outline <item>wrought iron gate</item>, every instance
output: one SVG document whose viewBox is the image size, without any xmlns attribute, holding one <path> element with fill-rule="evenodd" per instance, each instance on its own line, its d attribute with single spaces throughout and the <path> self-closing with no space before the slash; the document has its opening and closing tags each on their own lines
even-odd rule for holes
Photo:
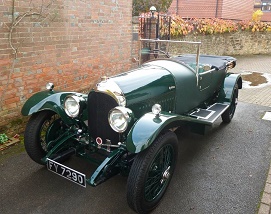
<svg viewBox="0 0 271 214">
<path fill-rule="evenodd" d="M 157 18 L 158 25 L 157 23 L 158 27 L 157 34 L 156 33 L 158 39 L 163 40 L 170 40 L 170 36 L 171 20 L 171 16 L 163 15 L 158 15 L 158 20 Z"/>
<path fill-rule="evenodd" d="M 158 16 L 152 17 L 154 16 L 144 14 L 146 15 L 140 17 L 140 24 L 139 28 L 140 32 L 140 38 L 142 39 L 146 39 L 151 40 L 149 39 L 158 40 L 170 40 L 170 30 L 171 18 L 170 16 L 158 14 Z M 168 57 L 167 51 L 165 46 L 160 44 L 159 42 L 154 42 L 147 41 L 141 43 L 142 46 L 140 52 L 140 64 L 151 59 L 159 57 L 161 53 L 166 57 Z"/>
<path fill-rule="evenodd" d="M 140 31 L 140 35 L 142 39 L 157 39 L 170 40 L 170 31 L 171 17 L 167 15 L 159 14 L 157 15 L 159 16 L 154 17 L 150 15 L 145 15 L 141 17 L 140 18 L 140 25 L 139 27 Z"/>
</svg>

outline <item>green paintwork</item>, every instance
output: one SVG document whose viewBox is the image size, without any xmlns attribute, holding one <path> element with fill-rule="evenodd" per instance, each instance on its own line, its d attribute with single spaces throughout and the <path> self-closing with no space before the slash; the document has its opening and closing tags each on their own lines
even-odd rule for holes
<svg viewBox="0 0 271 214">
<path fill-rule="evenodd" d="M 199 80 L 199 84 L 197 87 L 197 81 L 196 74 L 194 70 L 188 66 L 179 63 L 174 61 L 166 60 L 158 60 L 147 63 L 147 65 L 150 64 L 160 66 L 170 71 L 170 72 L 174 78 L 176 86 L 176 94 L 175 109 L 174 113 L 179 114 L 184 114 L 197 107 L 210 98 L 210 97 L 214 92 L 219 90 L 220 86 L 225 76 L 225 70 L 218 70 L 211 72 L 213 73 L 208 72 L 204 72 L 200 74 Z"/>
<path fill-rule="evenodd" d="M 149 147 L 160 134 L 167 130 L 183 125 L 188 125 L 192 126 L 192 130 L 198 133 L 204 133 L 208 127 L 211 127 L 213 121 L 199 119 L 189 114 L 199 108 L 206 108 L 215 103 L 231 104 L 233 89 L 237 82 L 241 89 L 242 81 L 240 75 L 227 73 L 226 66 L 219 69 L 215 68 L 208 71 L 201 69 L 198 75 L 192 66 L 173 59 L 158 59 L 146 63 L 137 69 L 111 77 L 108 84 L 112 81 L 118 90 L 104 91 L 109 96 L 113 96 L 113 92 L 122 92 L 126 100 L 126 108 L 131 109 L 134 115 L 131 125 L 124 133 L 117 135 L 118 142 L 112 142 L 112 146 L 111 151 L 107 151 L 106 146 L 98 147 L 95 140 L 85 122 L 88 118 L 87 109 L 93 107 L 87 100 L 89 95 L 69 92 L 43 91 L 35 94 L 27 100 L 21 111 L 24 116 L 31 115 L 37 112 L 45 110 L 50 110 L 56 112 L 65 124 L 65 126 L 58 122 L 51 126 L 47 134 L 46 139 L 48 151 L 46 155 L 42 160 L 45 164 L 47 158 L 53 157 L 58 154 L 64 156 L 66 151 L 71 151 L 78 156 L 95 163 L 99 165 L 92 175 L 87 181 L 89 185 L 96 186 L 111 177 L 125 170 L 129 171 L 135 153 L 138 153 Z M 71 118 L 66 115 L 63 107 L 63 103 L 66 97 L 73 94 L 84 98 L 82 102 L 83 106 L 83 113 L 77 118 Z M 162 106 L 162 111 L 159 116 L 155 116 L 151 111 L 152 106 L 157 103 Z M 104 156 L 103 160 L 97 158 L 91 154 L 98 154 L 101 149 Z M 61 135 L 56 138 L 55 132 L 63 127 Z M 104 109 L 102 107 L 98 110 L 103 113 Z"/>
<path fill-rule="evenodd" d="M 78 96 L 82 96 L 86 97 L 87 95 L 77 93 L 73 92 L 64 92 L 46 91 L 42 91 L 35 94 L 28 99 L 22 108 L 21 112 L 23 116 L 31 115 L 39 111 L 46 110 L 50 110 L 56 112 L 62 119 L 66 124 L 74 124 L 76 121 L 67 116 L 64 110 L 63 105 L 64 100 L 68 95 L 73 94 L 77 94 Z"/>
<path fill-rule="evenodd" d="M 152 113 L 148 113 L 144 115 L 138 120 L 136 122 L 129 132 L 127 136 L 126 144 L 128 152 L 136 153 L 140 152 L 149 147 L 151 144 L 160 133 L 163 129 L 167 128 L 167 129 L 179 126 L 179 125 L 187 123 L 199 123 L 205 125 L 209 125 L 209 123 L 205 121 L 196 119 L 192 117 L 182 115 L 178 115 L 165 112 L 163 112 L 158 116 L 156 116 Z"/>
<path fill-rule="evenodd" d="M 234 86 L 236 82 L 240 82 L 240 75 L 234 74 L 226 73 L 225 69 L 219 70 L 215 70 L 211 72 L 204 72 L 200 74 L 199 83 L 197 87 L 195 72 L 188 67 L 173 61 L 165 60 L 157 60 L 147 63 L 147 65 L 151 65 L 160 66 L 164 69 L 170 70 L 171 74 L 175 78 L 176 90 L 175 100 L 176 106 L 173 108 L 176 110 L 171 113 L 163 114 L 156 118 L 152 113 L 148 113 L 142 116 L 134 125 L 130 131 L 127 138 L 127 149 L 131 152 L 137 153 L 148 147 L 165 127 L 183 123 L 194 124 L 195 128 L 201 132 L 204 132 L 206 124 L 208 126 L 213 125 L 204 120 L 196 119 L 187 116 L 186 113 L 197 107 L 202 103 L 210 98 L 214 91 L 219 91 L 225 77 L 224 84 L 220 93 L 217 102 L 230 104 Z M 223 92 L 226 95 L 223 97 Z"/>
<path fill-rule="evenodd" d="M 161 67 L 145 65 L 138 69 L 133 70 L 129 72 L 124 73 L 111 78 L 121 89 L 126 99 L 126 107 L 130 108 L 134 112 L 135 117 L 139 118 L 144 114 L 150 111 L 152 106 L 157 103 L 160 103 L 164 111 L 174 111 L 175 95 L 175 83 L 174 79 L 169 71 Z"/>
<path fill-rule="evenodd" d="M 126 151 L 122 148 L 119 149 L 117 149 L 111 152 L 108 156 L 98 167 L 92 175 L 90 179 L 87 179 L 87 183 L 91 185 L 92 186 L 96 186 L 114 175 L 118 174 L 119 173 L 119 169 L 115 166 L 121 161 L 119 160 L 125 152 Z M 109 167 L 115 167 L 113 172 L 113 170 Z M 112 173 L 112 175 L 108 175 Z"/>
<path fill-rule="evenodd" d="M 164 127 L 168 124 L 169 124 L 174 120 L 176 120 L 177 115 L 170 115 L 162 114 L 158 117 L 151 113 L 148 113 L 144 115 L 134 124 L 127 136 L 127 141 L 126 145 L 128 150 L 129 151 L 133 153 L 137 153 L 145 149 L 149 146 L 150 146 L 153 141 Z"/>
<path fill-rule="evenodd" d="M 217 102 L 222 103 L 230 104 L 232 100 L 233 93 L 234 87 L 237 83 L 240 90 L 242 87 L 242 79 L 240 74 L 227 73 L 227 75 L 224 81 L 223 88 L 220 90 L 218 100 Z"/>
<path fill-rule="evenodd" d="M 197 79 L 195 71 L 189 66 L 169 59 L 165 60 L 161 59 L 145 63 L 139 68 L 116 76 L 111 78 L 122 90 L 126 99 L 127 103 L 126 107 L 130 108 L 138 119 L 140 117 L 144 114 L 151 111 L 151 107 L 156 103 L 159 103 L 162 107 L 163 111 L 172 112 L 178 114 L 184 114 L 190 111 L 190 110 L 199 106 L 208 99 L 215 91 L 219 91 L 220 86 L 223 81 L 226 74 L 225 69 L 219 70 L 215 70 L 211 72 L 203 72 L 199 74 L 199 82 L 197 86 Z"/>
<path fill-rule="evenodd" d="M 45 164 L 48 157 L 49 159 L 51 155 L 56 154 L 59 150 L 64 148 L 68 146 L 66 142 L 77 134 L 74 132 L 70 132 L 70 130 L 68 130 L 64 133 L 54 141 L 52 141 L 48 142 L 48 146 L 53 148 L 50 149 L 44 158 L 42 158 L 42 160 Z M 52 147 L 52 146 L 54 143 L 55 145 Z"/>
</svg>

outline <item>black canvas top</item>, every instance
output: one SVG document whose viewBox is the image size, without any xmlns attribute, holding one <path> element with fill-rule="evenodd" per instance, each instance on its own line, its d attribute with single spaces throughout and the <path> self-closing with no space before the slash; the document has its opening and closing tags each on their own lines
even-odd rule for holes
<svg viewBox="0 0 271 214">
<path fill-rule="evenodd" d="M 200 55 L 199 60 L 199 64 L 208 64 L 212 66 L 210 67 L 220 70 L 225 68 L 227 63 L 231 61 L 235 61 L 236 63 L 236 59 L 232 57 L 228 56 L 223 56 L 205 55 Z M 172 58 L 172 59 L 189 65 L 192 63 L 196 63 L 196 54 L 185 54 L 187 55 L 182 55 L 175 57 Z"/>
</svg>

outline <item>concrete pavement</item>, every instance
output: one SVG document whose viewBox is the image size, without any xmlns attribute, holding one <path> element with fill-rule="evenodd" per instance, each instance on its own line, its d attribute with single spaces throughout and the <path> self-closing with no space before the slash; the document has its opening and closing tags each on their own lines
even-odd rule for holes
<svg viewBox="0 0 271 214">
<path fill-rule="evenodd" d="M 246 86 L 239 92 L 239 101 L 271 107 L 271 55 L 253 55 L 249 56 L 236 56 L 237 60 L 237 65 L 233 70 L 229 70 L 234 72 L 235 73 L 241 73 L 244 78 L 247 71 L 248 72 L 256 72 L 260 73 L 265 74 L 267 80 L 269 80 L 269 83 L 252 87 Z"/>
<path fill-rule="evenodd" d="M 194 134 L 184 129 L 176 130 L 179 141 L 179 158 L 174 175 L 168 189 L 159 206 L 154 210 L 152 214 L 163 214 L 167 213 L 178 214 L 253 214 L 257 213 L 259 202 L 261 198 L 261 192 L 264 188 L 271 158 L 271 148 L 270 139 L 271 127 L 269 121 L 263 121 L 261 117 L 265 111 L 271 111 L 270 107 L 241 102 L 239 102 L 232 122 L 225 125 L 220 117 L 206 136 Z M 90 187 L 82 188 L 67 180 L 49 171 L 31 160 L 24 151 L 16 155 L 12 155 L 0 163 L 0 214 L 20 214 L 24 213 L 47 214 L 70 213 L 109 214 L 134 214 L 126 202 L 127 178 L 119 175 L 94 188 Z M 85 174 L 89 177 L 97 167 L 77 157 L 73 157 L 64 164 Z"/>
<path fill-rule="evenodd" d="M 267 106 L 271 107 L 271 55 L 253 55 L 251 56 L 236 56 L 237 60 L 237 65 L 232 71 L 235 73 L 240 73 L 245 78 L 245 74 L 253 72 L 263 73 L 268 83 L 262 84 L 257 85 L 259 86 L 250 86 L 245 84 L 243 89 L 239 93 L 239 101 Z M 258 214 L 271 214 L 271 165 L 267 177 L 266 184 L 262 194 L 262 197 L 258 212 Z M 271 126 L 271 120 L 270 123 Z"/>
</svg>

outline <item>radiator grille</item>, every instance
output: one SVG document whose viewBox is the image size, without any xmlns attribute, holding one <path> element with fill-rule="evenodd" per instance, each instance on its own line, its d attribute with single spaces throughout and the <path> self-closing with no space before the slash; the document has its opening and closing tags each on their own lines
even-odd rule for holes
<svg viewBox="0 0 271 214">
<path fill-rule="evenodd" d="M 109 124 L 108 119 L 108 114 L 110 110 L 118 105 L 115 99 L 110 96 L 107 94 L 100 92 L 95 92 L 93 91 L 89 93 L 88 98 L 88 123 L 90 135 L 95 139 L 98 137 L 102 138 L 102 139 L 105 144 L 106 139 L 110 139 L 112 144 L 117 144 L 119 140 L 119 134 L 112 130 L 112 129 Z"/>
</svg>

